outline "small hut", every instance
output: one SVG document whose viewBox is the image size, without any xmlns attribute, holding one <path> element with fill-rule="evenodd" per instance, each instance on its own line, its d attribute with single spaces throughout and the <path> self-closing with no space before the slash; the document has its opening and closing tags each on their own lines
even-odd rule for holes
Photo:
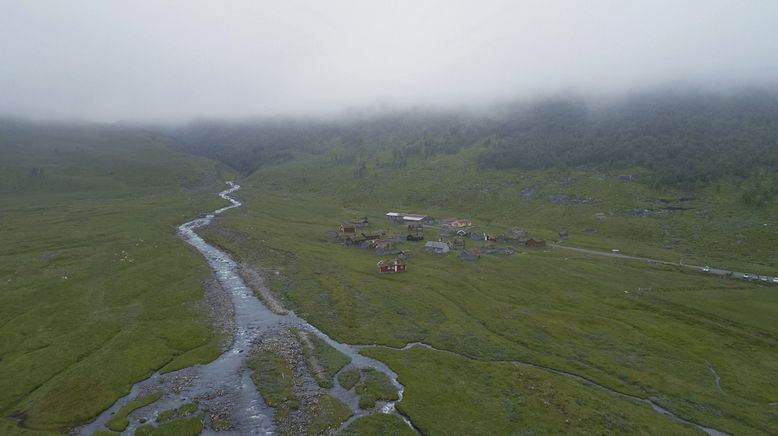
<svg viewBox="0 0 778 436">
<path fill-rule="evenodd" d="M 403 214 L 398 212 L 387 212 L 386 215 L 387 219 L 397 224 L 402 224 L 403 222 Z"/>
<path fill-rule="evenodd" d="M 363 227 L 368 225 L 368 218 L 365 216 L 361 217 L 354 217 L 354 218 L 350 220 L 350 224 L 352 224 L 358 227 Z"/>
<path fill-rule="evenodd" d="M 395 261 L 388 261 L 384 259 L 380 260 L 377 264 L 378 269 L 379 273 L 391 273 L 406 272 L 406 264 L 404 260 L 398 257 L 393 260 Z"/>
<path fill-rule="evenodd" d="M 345 233 L 355 233 L 356 229 L 355 226 L 351 225 L 342 224 L 339 229 L 340 229 L 340 232 Z"/>
<path fill-rule="evenodd" d="M 525 245 L 528 247 L 539 248 L 545 247 L 547 245 L 546 244 L 545 240 L 542 240 L 531 239 L 527 240 Z"/>
<path fill-rule="evenodd" d="M 430 241 L 425 244 L 425 250 L 432 253 L 440 254 L 444 254 L 450 252 L 450 248 L 448 244 L 444 242 Z"/>
</svg>

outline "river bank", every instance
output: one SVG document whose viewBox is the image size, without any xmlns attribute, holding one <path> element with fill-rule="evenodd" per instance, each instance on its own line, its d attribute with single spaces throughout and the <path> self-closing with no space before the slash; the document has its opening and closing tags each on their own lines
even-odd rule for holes
<svg viewBox="0 0 778 436">
<path fill-rule="evenodd" d="M 224 251 L 208 243 L 196 233 L 197 229 L 207 225 L 217 216 L 228 210 L 242 206 L 241 202 L 229 196 L 241 187 L 229 181 L 230 188 L 219 193 L 220 197 L 232 203 L 206 215 L 183 224 L 178 229 L 178 236 L 193 247 L 205 257 L 222 289 L 230 296 L 234 310 L 234 337 L 230 348 L 211 363 L 186 368 L 164 374 L 156 373 L 134 385 L 128 394 L 98 416 L 93 422 L 77 429 L 77 434 L 88 435 L 106 428 L 106 423 L 124 407 L 139 397 L 153 393 L 161 393 L 161 399 L 128 414 L 128 424 L 121 434 L 133 434 L 136 429 L 146 423 L 155 422 L 161 413 L 196 401 L 198 413 L 203 415 L 204 434 L 214 432 L 214 421 L 230 423 L 220 434 L 275 434 L 274 410 L 264 401 L 251 379 L 251 372 L 246 366 L 246 359 L 260 337 L 272 336 L 289 329 L 300 329 L 311 333 L 351 359 L 351 366 L 358 368 L 372 368 L 387 375 L 398 392 L 398 401 L 402 399 L 403 386 L 397 381 L 397 375 L 383 363 L 360 355 L 357 347 L 337 342 L 292 312 L 274 313 L 258 299 L 252 289 L 247 286 L 240 274 L 240 266 Z M 371 413 L 397 414 L 393 401 L 379 404 L 373 409 L 365 411 L 352 406 L 355 402 L 349 397 L 356 394 L 343 390 L 336 381 L 328 394 L 345 399 L 352 409 L 354 416 L 364 416 Z"/>
</svg>

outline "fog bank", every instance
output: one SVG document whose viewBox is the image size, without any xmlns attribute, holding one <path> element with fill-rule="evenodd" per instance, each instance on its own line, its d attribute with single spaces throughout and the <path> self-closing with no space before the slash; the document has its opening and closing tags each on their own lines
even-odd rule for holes
<svg viewBox="0 0 778 436">
<path fill-rule="evenodd" d="M 762 1 L 549 1 L 431 1 L 420 2 L 308 1 L 138 1 L 127 3 L 94 1 L 45 2 L 13 0 L 0 4 L 0 114 L 37 118 L 65 118 L 104 121 L 178 121 L 199 117 L 236 117 L 325 114 L 368 105 L 406 106 L 410 105 L 461 106 L 565 92 L 587 95 L 615 95 L 657 85 L 727 87 L 777 82 L 778 76 L 778 3 Z"/>
</svg>

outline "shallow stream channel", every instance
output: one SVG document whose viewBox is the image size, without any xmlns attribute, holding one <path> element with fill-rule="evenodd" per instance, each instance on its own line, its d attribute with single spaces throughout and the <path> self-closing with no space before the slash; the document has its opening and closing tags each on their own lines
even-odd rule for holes
<svg viewBox="0 0 778 436">
<path fill-rule="evenodd" d="M 229 420 L 231 428 L 218 434 L 261 435 L 275 434 L 274 409 L 266 404 L 251 378 L 251 370 L 246 367 L 246 360 L 259 336 L 285 329 L 293 328 L 307 331 L 317 336 L 334 348 L 351 358 L 350 368 L 372 368 L 386 374 L 397 389 L 399 401 L 403 395 L 403 386 L 398 382 L 396 373 L 383 363 L 359 354 L 360 347 L 337 342 L 291 311 L 281 314 L 273 313 L 245 283 L 239 273 L 239 266 L 226 252 L 208 243 L 196 233 L 196 229 L 209 225 L 215 217 L 233 208 L 241 207 L 243 203 L 229 196 L 241 187 L 228 181 L 230 188 L 217 194 L 232 204 L 178 226 L 178 236 L 204 256 L 222 288 L 229 296 L 234 306 L 235 334 L 231 346 L 214 361 L 163 374 L 158 372 L 132 386 L 130 392 L 100 414 L 93 422 L 76 429 L 76 434 L 91 435 L 96 431 L 107 430 L 107 423 L 124 407 L 141 397 L 160 392 L 162 397 L 152 403 L 133 411 L 127 417 L 129 422 L 122 435 L 133 435 L 136 429 L 145 423 L 154 423 L 160 414 L 196 401 L 198 412 L 205 415 L 203 434 L 216 434 L 209 416 L 217 412 Z M 373 413 L 397 414 L 413 429 L 411 422 L 395 410 L 395 401 L 379 402 L 373 409 L 361 410 L 358 406 L 358 399 L 355 391 L 343 389 L 335 377 L 333 386 L 326 393 L 340 400 L 351 408 L 354 415 L 339 428 L 344 428 L 356 418 Z"/>
</svg>

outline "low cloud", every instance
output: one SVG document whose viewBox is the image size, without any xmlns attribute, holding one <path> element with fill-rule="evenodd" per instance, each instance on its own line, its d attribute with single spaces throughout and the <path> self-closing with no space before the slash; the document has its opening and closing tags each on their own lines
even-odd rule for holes
<svg viewBox="0 0 778 436">
<path fill-rule="evenodd" d="M 497 1 L 406 1 L 384 2 L 348 1 L 144 1 L 122 2 L 86 1 L 53 2 L 13 0 L 0 4 L 0 114 L 39 118 L 71 118 L 103 121 L 132 120 L 174 121 L 198 117 L 244 117 L 261 115 L 333 113 L 347 108 L 378 104 L 394 106 L 417 105 L 445 106 L 478 104 L 572 90 L 583 95 L 617 94 L 643 87 L 670 84 L 721 87 L 774 83 L 778 80 L 778 2 L 757 1 Z"/>
</svg>

